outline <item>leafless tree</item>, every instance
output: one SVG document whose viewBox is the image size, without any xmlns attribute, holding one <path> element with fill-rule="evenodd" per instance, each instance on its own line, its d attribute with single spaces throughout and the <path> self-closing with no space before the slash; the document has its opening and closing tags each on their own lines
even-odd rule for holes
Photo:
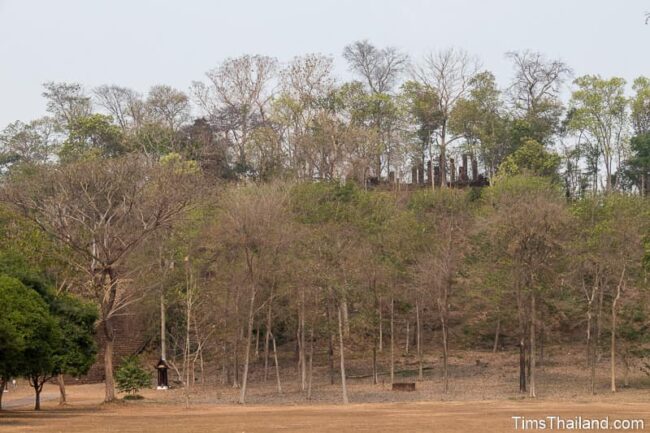
<svg viewBox="0 0 650 433">
<path fill-rule="evenodd" d="M 103 85 L 94 89 L 93 92 L 97 105 L 105 109 L 125 132 L 132 128 L 137 128 L 143 124 L 145 116 L 145 104 L 140 94 L 131 89 L 115 85 Z"/>
<path fill-rule="evenodd" d="M 60 127 L 65 128 L 77 119 L 81 117 L 88 116 L 92 110 L 92 102 L 90 97 L 86 95 L 85 91 L 81 84 L 77 83 L 64 83 L 48 82 L 43 85 L 45 89 L 42 94 L 47 100 L 47 109 L 54 117 Z"/>
<path fill-rule="evenodd" d="M 439 148 L 440 158 L 441 187 L 447 186 L 447 153 L 449 144 L 463 137 L 459 135 L 449 138 L 448 122 L 452 111 L 458 102 L 467 95 L 471 88 L 472 79 L 479 70 L 480 65 L 478 61 L 463 50 L 451 48 L 426 55 L 420 64 L 416 65 L 413 69 L 414 78 L 428 88 L 435 91 L 438 96 L 438 108 L 441 118 L 441 125 L 437 137 L 437 143 Z"/>
<path fill-rule="evenodd" d="M 388 93 L 394 88 L 400 76 L 404 71 L 408 63 L 408 56 L 394 47 L 387 47 L 380 49 L 376 47 L 366 40 L 358 41 L 344 47 L 343 56 L 348 63 L 350 70 L 360 75 L 365 81 L 372 93 Z"/>
<path fill-rule="evenodd" d="M 219 126 L 227 138 L 236 147 L 238 163 L 244 167 L 247 163 L 247 149 L 252 132 L 258 124 L 265 122 L 267 109 L 273 93 L 271 87 L 272 81 L 275 77 L 278 63 L 274 58 L 258 55 L 247 55 L 240 57 L 226 60 L 218 67 L 206 73 L 209 84 L 201 82 L 194 82 L 192 86 L 192 93 L 198 105 L 208 116 L 211 122 Z"/>
</svg>

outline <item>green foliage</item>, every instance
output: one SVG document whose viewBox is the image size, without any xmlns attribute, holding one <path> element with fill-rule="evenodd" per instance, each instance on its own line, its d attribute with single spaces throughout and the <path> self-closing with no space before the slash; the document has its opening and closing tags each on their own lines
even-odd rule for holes
<svg viewBox="0 0 650 433">
<path fill-rule="evenodd" d="M 53 315 L 57 318 L 62 336 L 61 344 L 56 351 L 55 356 L 56 370 L 74 376 L 85 375 L 95 361 L 97 351 L 94 330 L 95 323 L 98 319 L 98 310 L 93 304 L 82 301 L 68 294 L 62 294 L 50 299 L 50 309 Z"/>
<path fill-rule="evenodd" d="M 416 126 L 416 135 L 420 144 L 420 153 L 419 157 L 426 152 L 431 140 L 432 135 L 441 125 L 443 120 L 443 116 L 439 109 L 439 96 L 435 90 L 414 81 L 407 81 L 402 85 L 400 98 L 403 109 L 410 119 Z"/>
<path fill-rule="evenodd" d="M 539 143 L 533 140 L 526 140 L 514 153 L 508 156 L 499 168 L 499 174 L 503 176 L 530 175 L 546 177 L 556 180 L 558 179 L 558 169 L 561 159 L 559 155 L 548 151 Z"/>
<path fill-rule="evenodd" d="M 131 356 L 124 359 L 121 365 L 115 370 L 115 379 L 119 392 L 125 392 L 129 394 L 136 394 L 141 389 L 151 387 L 151 374 L 141 366 L 139 358 L 135 356 Z"/>
<path fill-rule="evenodd" d="M 633 89 L 636 93 L 631 102 L 632 108 L 632 120 L 635 131 L 638 135 L 645 134 L 650 134 L 650 78 L 641 76 L 634 80 Z"/>
<path fill-rule="evenodd" d="M 64 161 L 74 161 L 84 159 L 115 157 L 125 152 L 123 133 L 120 128 L 112 123 L 111 117 L 99 114 L 92 114 L 74 120 L 70 127 L 70 131 L 67 139 L 63 144 L 58 156 Z"/>
<path fill-rule="evenodd" d="M 0 375 L 6 378 L 19 375 L 30 377 L 35 376 L 51 376 L 56 369 L 56 362 L 55 355 L 61 342 L 62 336 L 58 328 L 57 320 L 50 314 L 46 303 L 36 292 L 23 284 L 17 279 L 0 273 L 0 348 Z"/>
<path fill-rule="evenodd" d="M 98 317 L 97 310 L 94 305 L 82 301 L 70 295 L 64 294 L 57 295 L 52 290 L 47 280 L 35 267 L 39 262 L 33 263 L 18 252 L 20 245 L 8 241 L 5 249 L 0 252 L 0 274 L 19 282 L 22 287 L 28 289 L 31 298 L 37 299 L 47 307 L 47 312 L 42 316 L 46 323 L 42 325 L 39 338 L 46 340 L 38 343 L 41 349 L 28 355 L 25 347 L 17 349 L 17 353 L 27 362 L 20 367 L 20 374 L 48 377 L 61 372 L 77 376 L 86 373 L 95 360 L 96 348 L 94 333 L 94 325 Z M 12 292 L 18 289 L 12 284 Z M 25 249 L 28 254 L 31 249 Z"/>
</svg>

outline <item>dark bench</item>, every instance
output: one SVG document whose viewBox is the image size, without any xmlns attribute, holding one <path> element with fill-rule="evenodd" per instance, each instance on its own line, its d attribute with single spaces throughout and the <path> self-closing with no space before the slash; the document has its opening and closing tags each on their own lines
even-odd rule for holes
<svg viewBox="0 0 650 433">
<path fill-rule="evenodd" d="M 392 390 L 395 391 L 405 391 L 409 392 L 411 391 L 415 391 L 415 385 L 417 385 L 413 382 L 398 382 L 392 384 Z"/>
</svg>

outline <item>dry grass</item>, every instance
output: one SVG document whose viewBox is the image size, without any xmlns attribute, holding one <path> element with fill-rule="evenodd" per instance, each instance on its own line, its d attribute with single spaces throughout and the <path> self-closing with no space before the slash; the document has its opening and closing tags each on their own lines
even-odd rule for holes
<svg viewBox="0 0 650 433">
<path fill-rule="evenodd" d="M 588 378 L 581 351 L 572 353 L 557 347 L 550 351 L 551 360 L 539 374 L 539 398 L 533 401 L 521 397 L 517 391 L 517 361 L 514 353 L 457 352 L 452 360 L 451 388 L 449 394 L 442 394 L 436 359 L 428 359 L 429 370 L 425 381 L 418 383 L 416 393 L 399 393 L 390 391 L 388 384 L 372 385 L 369 379 L 350 380 L 350 399 L 353 404 L 345 406 L 339 404 L 340 392 L 338 385 L 330 385 L 326 380 L 326 369 L 319 367 L 313 401 L 308 401 L 298 387 L 295 369 L 289 367 L 283 371 L 285 393 L 277 395 L 272 381 L 266 384 L 261 383 L 258 368 L 251 384 L 247 406 L 235 405 L 239 390 L 217 384 L 198 385 L 193 391 L 191 409 L 184 409 L 182 390 L 161 391 L 146 390 L 144 401 L 101 405 L 103 389 L 101 384 L 68 386 L 70 406 L 61 409 L 57 404 L 57 387 L 48 384 L 44 392 L 44 410 L 40 413 L 31 412 L 30 390 L 22 386 L 17 392 L 5 393 L 4 403 L 12 409 L 0 414 L 0 431 L 88 433 L 103 432 L 264 432 L 282 431 L 333 432 L 470 432 L 493 432 L 515 431 L 512 416 L 522 415 L 531 418 L 549 415 L 622 418 L 642 418 L 650 427 L 650 407 L 646 404 L 650 384 L 642 373 L 635 371 L 630 376 L 632 386 L 614 395 L 608 391 L 607 359 L 599 366 L 598 393 L 593 397 L 588 391 Z M 358 359 L 351 362 L 351 374 L 363 372 L 368 361 Z M 400 369 L 415 369 L 412 358 L 401 358 Z M 488 366 L 476 366 L 476 358 Z"/>
</svg>

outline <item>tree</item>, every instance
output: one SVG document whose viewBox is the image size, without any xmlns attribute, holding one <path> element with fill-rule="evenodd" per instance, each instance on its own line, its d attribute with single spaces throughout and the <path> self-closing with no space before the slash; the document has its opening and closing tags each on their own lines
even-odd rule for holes
<svg viewBox="0 0 650 433">
<path fill-rule="evenodd" d="M 83 301 L 69 294 L 50 295 L 46 297 L 52 315 L 58 319 L 58 325 L 61 332 L 61 342 L 55 353 L 55 372 L 57 372 L 60 391 L 60 404 L 66 404 L 66 395 L 64 379 L 64 374 L 78 377 L 87 373 L 96 359 L 95 324 L 98 318 L 97 308 L 92 304 Z"/>
<path fill-rule="evenodd" d="M 198 105 L 208 116 L 211 123 L 215 124 L 234 149 L 238 172 L 245 173 L 251 168 L 249 158 L 249 149 L 252 132 L 261 124 L 266 123 L 267 109 L 272 96 L 269 87 L 277 69 L 277 59 L 259 55 L 252 56 L 247 55 L 238 58 L 228 59 L 218 67 L 206 73 L 209 83 L 196 82 L 192 83 L 192 92 Z"/>
<path fill-rule="evenodd" d="M 42 164 L 52 161 L 57 146 L 54 137 L 54 126 L 51 118 L 45 118 L 34 120 L 26 124 L 19 121 L 9 124 L 0 134 L 0 170 L 11 166 L 18 163 Z"/>
<path fill-rule="evenodd" d="M 446 394 L 448 390 L 449 326 L 449 316 L 452 298 L 456 288 L 467 250 L 472 218 L 471 211 L 466 195 L 462 190 L 452 190 L 421 194 L 413 198 L 411 206 L 417 216 L 422 228 L 421 251 L 416 257 L 416 278 L 423 289 L 429 295 L 437 309 L 441 325 L 443 360 L 443 389 Z"/>
<path fill-rule="evenodd" d="M 153 233 L 172 224 L 191 204 L 190 181 L 187 171 L 175 164 L 155 164 L 135 155 L 122 158 L 97 161 L 92 160 L 51 167 L 36 168 L 32 171 L 18 176 L 0 192 L 0 199 L 11 206 L 72 252 L 67 261 L 84 275 L 78 289 L 80 293 L 96 302 L 100 310 L 100 324 L 105 336 L 104 359 L 106 390 L 105 401 L 112 401 L 115 397 L 114 392 L 112 358 L 115 337 L 112 322 L 115 316 L 138 298 L 139 294 L 128 280 L 139 270 L 129 262 L 130 255 Z"/>
<path fill-rule="evenodd" d="M 243 325 L 246 338 L 244 349 L 244 366 L 239 403 L 245 404 L 251 356 L 250 352 L 256 315 L 260 309 L 260 301 L 269 303 L 271 299 L 260 299 L 260 295 L 267 294 L 274 281 L 273 275 L 281 266 L 282 255 L 285 254 L 292 238 L 291 218 L 288 214 L 288 197 L 286 187 L 280 184 L 273 184 L 260 187 L 247 187 L 231 190 L 223 199 L 217 242 L 234 260 L 233 267 L 238 271 L 234 281 L 236 290 L 242 294 L 237 296 L 245 300 Z"/>
<path fill-rule="evenodd" d="M 138 129 L 144 123 L 146 114 L 145 103 L 142 99 L 141 95 L 131 89 L 114 85 L 103 85 L 94 89 L 93 93 L 96 101 L 99 106 L 105 109 L 118 125 L 125 133 L 133 129 Z"/>
<path fill-rule="evenodd" d="M 499 174 L 508 176 L 523 175 L 547 177 L 557 182 L 558 178 L 558 168 L 561 160 L 560 156 L 552 152 L 545 150 L 544 146 L 533 140 L 526 140 L 516 151 L 507 157 L 499 167 Z"/>
<path fill-rule="evenodd" d="M 335 90 L 335 81 L 332 75 L 333 59 L 322 55 L 311 54 L 294 58 L 286 68 L 281 71 L 281 92 L 274 100 L 272 106 L 272 119 L 283 131 L 285 138 L 285 148 L 283 152 L 288 161 L 290 170 L 300 178 L 308 178 L 317 177 L 323 179 L 333 175 L 333 168 L 327 166 L 328 161 L 334 166 L 343 155 L 337 148 L 339 144 L 336 140 L 328 139 L 328 135 L 323 131 L 330 131 L 338 127 L 338 120 L 328 112 L 327 101 Z"/>
<path fill-rule="evenodd" d="M 47 111 L 52 114 L 57 125 L 61 129 L 65 130 L 79 118 L 86 117 L 90 115 L 92 111 L 92 101 L 86 94 L 80 83 L 64 83 L 48 82 L 43 85 L 45 90 L 42 94 L 47 100 Z"/>
<path fill-rule="evenodd" d="M 432 149 L 433 137 L 434 132 L 440 128 L 443 118 L 442 114 L 439 110 L 439 98 L 436 90 L 428 87 L 416 81 L 407 81 L 402 85 L 400 99 L 406 114 L 405 119 L 408 124 L 414 127 L 415 144 L 412 153 L 412 159 L 414 163 L 421 164 L 421 168 L 425 166 L 427 154 L 432 161 L 433 157 Z"/>
<path fill-rule="evenodd" d="M 571 105 L 573 109 L 569 123 L 569 128 L 579 133 L 584 145 L 603 162 L 606 171 L 604 188 L 606 192 L 610 192 L 617 187 L 617 180 L 614 176 L 617 170 L 614 166 L 616 161 L 619 168 L 625 157 L 629 122 L 627 108 L 628 101 L 625 95 L 625 79 L 614 77 L 607 80 L 597 76 L 584 76 L 576 79 L 574 83 L 578 86 L 578 90 L 574 91 L 571 98 Z M 593 185 L 594 189 L 598 188 L 598 165 L 591 167 L 594 176 Z"/>
<path fill-rule="evenodd" d="M 639 135 L 650 132 L 650 78 L 642 76 L 635 79 L 633 85 L 633 89 L 636 93 L 632 100 L 632 123 L 636 134 Z"/>
<path fill-rule="evenodd" d="M 118 390 L 127 393 L 132 398 L 136 396 L 138 391 L 143 388 L 147 388 L 151 386 L 151 374 L 142 368 L 140 360 L 135 356 L 131 356 L 124 359 L 120 366 L 116 369 L 115 378 Z"/>
<path fill-rule="evenodd" d="M 113 125 L 111 117 L 99 114 L 93 114 L 88 116 L 75 118 L 68 126 L 69 130 L 68 137 L 61 147 L 59 152 L 59 156 L 63 162 L 69 162 L 83 159 L 102 158 L 110 158 L 118 156 L 125 152 L 124 139 L 123 134 L 119 127 Z"/>
<path fill-rule="evenodd" d="M 21 283 L 18 279 L 2 274 L 0 278 L 0 304 L 1 314 L 0 339 L 3 349 L 0 358 L 0 381 L 3 387 L 11 376 L 24 376 L 29 379 L 30 385 L 35 389 L 35 410 L 40 410 L 40 396 L 44 383 L 56 374 L 57 368 L 55 355 L 60 348 L 62 336 L 57 328 L 58 322 L 49 312 L 45 301 L 33 290 Z"/>
<path fill-rule="evenodd" d="M 0 353 L 0 385 L 4 391 L 9 378 L 29 373 L 32 364 L 38 367 L 41 362 L 48 363 L 52 349 L 52 345 L 57 343 L 56 338 L 52 338 L 52 342 L 42 339 L 59 336 L 53 335 L 54 325 L 44 302 L 35 291 L 28 288 L 17 279 L 1 273 L 0 278 L 0 345 L 3 349 Z M 40 407 L 38 397 L 41 390 L 37 390 L 36 410 Z M 0 394 L 0 406 L 2 396 Z"/>
<path fill-rule="evenodd" d="M 166 85 L 154 85 L 149 91 L 146 101 L 146 106 L 149 116 L 152 121 L 161 123 L 173 133 L 177 132 L 183 124 L 189 120 L 190 112 L 190 102 L 188 96 L 183 92 Z"/>
<path fill-rule="evenodd" d="M 547 179 L 534 177 L 514 176 L 499 179 L 487 198 L 491 209 L 487 217 L 490 225 L 484 230 L 494 247 L 494 265 L 508 273 L 511 284 L 510 291 L 516 302 L 519 324 L 519 337 L 520 355 L 519 378 L 520 392 L 526 392 L 526 354 L 528 350 L 530 371 L 529 392 L 530 397 L 536 397 L 536 329 L 538 321 L 538 309 L 553 288 L 561 268 L 563 245 L 569 221 L 569 216 L 563 199 L 557 188 Z"/>
<path fill-rule="evenodd" d="M 559 96 L 561 85 L 571 75 L 571 70 L 562 60 L 549 60 L 539 53 L 526 50 L 518 52 L 510 52 L 505 55 L 513 62 L 515 74 L 509 90 L 510 96 L 514 111 L 516 132 L 515 137 L 533 139 L 543 144 L 548 144 L 557 130 L 562 109 L 562 104 Z"/>
<path fill-rule="evenodd" d="M 346 46 L 343 51 L 343 57 L 348 63 L 350 69 L 362 77 L 370 89 L 372 93 L 389 93 L 395 85 L 400 75 L 406 68 L 408 61 L 408 56 L 402 53 L 396 47 L 387 47 L 380 49 L 376 47 L 366 40 L 358 41 Z"/>
<path fill-rule="evenodd" d="M 631 138 L 630 143 L 630 148 L 631 154 L 625 163 L 624 170 L 624 178 L 630 181 L 637 189 L 641 196 L 648 197 L 650 186 L 650 132 L 637 135 Z"/>
<path fill-rule="evenodd" d="M 457 135 L 463 135 L 467 144 L 467 150 L 472 156 L 480 159 L 490 179 L 495 176 L 498 166 L 512 149 L 507 140 L 508 119 L 504 113 L 505 109 L 500 90 L 497 88 L 494 75 L 490 72 L 486 71 L 477 74 L 471 81 L 471 89 L 468 95 L 457 103 L 450 116 L 449 127 L 452 132 Z"/>
<path fill-rule="evenodd" d="M 438 105 L 437 110 L 441 116 L 441 124 L 437 137 L 437 141 L 440 157 L 441 186 L 445 187 L 447 183 L 447 149 L 449 145 L 463 136 L 459 135 L 450 137 L 449 122 L 451 114 L 456 104 L 468 94 L 471 88 L 471 83 L 479 68 L 478 61 L 468 55 L 465 51 L 454 49 L 448 49 L 434 53 L 429 53 L 414 70 L 415 78 L 425 86 L 438 94 Z"/>
</svg>

